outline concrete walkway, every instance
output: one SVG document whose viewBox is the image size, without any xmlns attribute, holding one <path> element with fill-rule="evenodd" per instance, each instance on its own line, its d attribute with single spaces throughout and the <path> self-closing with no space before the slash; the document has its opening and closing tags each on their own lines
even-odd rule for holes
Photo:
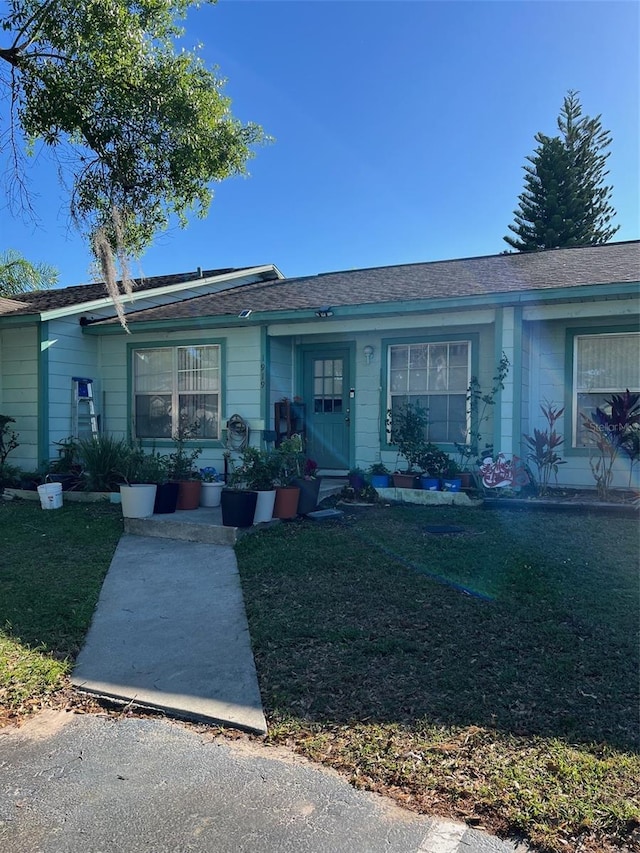
<svg viewBox="0 0 640 853">
<path fill-rule="evenodd" d="M 123 534 L 104 582 L 92 623 L 72 676 L 73 686 L 86 692 L 131 703 L 136 706 L 159 709 L 184 718 L 211 721 L 258 733 L 266 733 L 266 729 L 235 555 L 229 546 Z"/>
</svg>

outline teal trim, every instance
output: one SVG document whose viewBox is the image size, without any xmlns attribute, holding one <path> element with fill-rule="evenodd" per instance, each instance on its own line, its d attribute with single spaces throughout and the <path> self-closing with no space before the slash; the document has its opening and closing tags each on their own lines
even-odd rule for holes
<svg viewBox="0 0 640 853">
<path fill-rule="evenodd" d="M 513 437 L 513 452 L 523 459 L 522 444 L 522 414 L 523 352 L 523 340 L 522 307 L 518 306 L 514 311 L 514 355 L 512 368 L 513 372 L 513 413 L 512 428 L 514 432 Z"/>
<path fill-rule="evenodd" d="M 0 328 L 5 327 L 17 327 L 30 326 L 40 322 L 40 314 L 24 314 L 26 315 L 10 316 L 6 316 L 0 317 Z"/>
<path fill-rule="evenodd" d="M 618 323 L 612 322 L 604 326 L 595 322 L 578 326 L 568 326 L 565 331 L 565 375 L 564 392 L 565 420 L 565 440 L 562 450 L 564 457 L 589 457 L 590 453 L 589 447 L 573 447 L 574 433 L 574 420 L 576 413 L 574 409 L 574 364 L 575 338 L 584 335 L 595 335 L 632 333 L 640 331 L 640 323 L 637 319 L 632 322 L 627 318 Z"/>
<path fill-rule="evenodd" d="M 226 338 L 208 338 L 195 341 L 191 339 L 185 339 L 174 341 L 161 340 L 157 341 L 134 343 L 127 343 L 127 437 L 130 442 L 133 438 L 133 381 L 132 352 L 143 349 L 172 348 L 183 346 L 197 346 L 216 345 L 220 346 L 220 412 L 221 420 L 220 427 L 221 439 L 194 439 L 202 448 L 219 448 L 224 446 L 223 438 L 224 426 L 226 367 Z M 174 447 L 172 439 L 162 438 L 164 439 L 140 439 L 140 446 L 147 448 L 153 448 Z"/>
<path fill-rule="evenodd" d="M 495 399 L 495 404 L 492 412 L 493 422 L 492 426 L 493 440 L 492 444 L 495 452 L 500 450 L 500 438 L 501 436 L 500 427 L 502 416 L 502 393 L 499 389 Z M 494 365 L 499 364 L 503 350 L 503 308 L 496 309 L 494 332 Z M 512 364 L 510 370 L 514 369 Z"/>
<path fill-rule="evenodd" d="M 304 354 L 309 352 L 330 354 L 338 350 L 347 350 L 349 355 L 349 369 L 350 387 L 356 387 L 356 341 L 335 341 L 326 343 L 322 342 L 311 344 L 302 344 L 296 348 L 296 395 L 304 399 Z M 355 436 L 357 425 L 355 418 L 355 411 L 352 411 L 351 423 L 355 426 L 349 432 L 349 468 L 355 467 L 356 449 Z"/>
<path fill-rule="evenodd" d="M 47 321 L 39 323 L 38 336 L 38 344 L 39 348 L 37 377 L 38 387 L 37 419 L 38 423 L 37 453 L 38 465 L 49 462 L 49 348 L 45 345 L 48 341 L 49 333 L 49 325 Z"/>
<path fill-rule="evenodd" d="M 333 318 L 320 319 L 315 315 L 316 308 L 294 310 L 254 311 L 249 321 L 245 320 L 239 321 L 236 315 L 229 315 L 165 320 L 130 322 L 129 328 L 131 332 L 176 331 L 197 329 L 230 328 L 267 323 L 313 323 L 321 329 L 322 333 L 331 331 L 333 321 L 416 313 L 431 314 L 446 311 L 463 311 L 479 307 L 488 308 L 507 306 L 593 301 L 638 295 L 640 283 L 608 284 L 604 283 L 593 285 L 493 294 L 459 296 L 452 298 L 437 298 L 369 304 L 346 305 L 333 307 Z M 98 335 L 126 334 L 118 322 L 107 326 L 91 325 L 82 328 L 83 334 Z"/>
<path fill-rule="evenodd" d="M 461 341 L 468 341 L 471 346 L 471 376 L 477 376 L 479 368 L 479 347 L 480 335 L 479 331 L 460 331 L 446 334 L 399 336 L 391 338 L 382 338 L 381 343 L 381 386 L 380 409 L 384 416 L 380 418 L 380 444 L 381 450 L 394 451 L 394 445 L 388 444 L 386 425 L 386 414 L 388 410 L 388 377 L 389 347 L 398 344 L 454 342 Z M 455 452 L 454 444 L 449 442 L 438 443 L 439 447 L 449 453 Z"/>
<path fill-rule="evenodd" d="M 269 395 L 268 378 L 270 374 L 269 367 L 269 341 L 266 326 L 262 326 L 260 332 L 260 406 L 261 418 L 265 425 L 263 432 L 269 428 Z M 262 439 L 265 439 L 263 434 Z"/>
</svg>

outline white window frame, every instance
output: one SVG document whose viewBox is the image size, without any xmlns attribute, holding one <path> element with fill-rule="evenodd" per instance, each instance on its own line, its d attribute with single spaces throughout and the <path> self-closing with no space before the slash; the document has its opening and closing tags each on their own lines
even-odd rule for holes
<svg viewBox="0 0 640 853">
<path fill-rule="evenodd" d="M 179 426 L 180 398 L 188 396 L 217 396 L 217 404 L 215 412 L 215 434 L 204 435 L 199 431 L 194 433 L 187 429 L 184 440 L 202 443 L 204 441 L 220 441 L 222 428 L 221 419 L 222 395 L 222 348 L 220 344 L 200 343 L 192 344 L 177 344 L 168 346 L 161 344 L 153 344 L 131 348 L 131 382 L 132 430 L 134 438 L 145 442 L 172 439 L 178 434 Z M 191 349 L 215 349 L 218 353 L 217 376 L 218 374 L 217 390 L 198 390 L 180 389 L 178 380 L 179 370 L 178 351 Z M 171 390 L 161 389 L 146 391 L 138 391 L 136 384 L 136 359 L 138 354 L 160 350 L 171 352 L 172 364 Z M 136 399 L 140 396 L 155 396 L 162 397 L 170 396 L 171 432 L 169 436 L 138 436 Z"/>
<path fill-rule="evenodd" d="M 464 396 L 466 420 L 464 427 L 464 433 L 457 439 L 452 440 L 446 439 L 428 439 L 440 444 L 469 443 L 471 413 L 466 399 L 472 373 L 472 341 L 468 339 L 452 339 L 440 341 L 427 340 L 397 341 L 388 345 L 387 350 L 387 410 L 391 410 L 393 397 L 403 397 Z M 410 360 L 410 347 L 440 348 L 467 345 L 467 360 L 465 385 L 463 390 L 455 391 L 433 389 L 411 393 L 409 390 L 394 392 L 392 388 L 392 352 L 395 348 L 408 347 L 409 353 L 408 364 Z M 447 433 L 449 430 L 449 422 L 447 422 Z M 387 441 L 389 438 L 389 434 L 387 429 Z M 427 429 L 427 439 L 429 437 Z"/>
<path fill-rule="evenodd" d="M 587 389 L 578 388 L 579 362 L 579 345 L 581 340 L 599 338 L 623 338 L 634 337 L 640 339 L 640 332 L 628 331 L 622 332 L 582 333 L 576 334 L 573 339 L 573 371 L 571 393 L 572 417 L 572 448 L 583 449 L 589 445 L 585 442 L 580 440 L 582 429 L 579 416 L 578 398 L 581 393 L 591 393 L 605 396 L 624 393 L 627 389 L 632 392 L 640 393 L 640 365 L 638 369 L 638 374 L 636 378 L 636 383 L 625 384 L 624 388 L 605 386 L 594 386 Z"/>
</svg>

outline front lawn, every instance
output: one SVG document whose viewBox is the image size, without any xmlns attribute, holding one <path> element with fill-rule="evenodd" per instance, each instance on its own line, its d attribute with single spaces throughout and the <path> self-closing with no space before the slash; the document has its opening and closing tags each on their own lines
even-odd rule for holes
<svg viewBox="0 0 640 853">
<path fill-rule="evenodd" d="M 638 683 L 638 526 L 635 520 L 608 516 L 406 507 L 349 509 L 343 522 L 284 524 L 240 541 L 237 551 L 261 689 L 272 742 L 284 743 L 347 774 L 357 786 L 387 793 L 411 808 L 454 817 L 499 832 L 520 833 L 549 850 L 609 850 L 617 843 L 636 844 L 640 833 Z M 462 525 L 462 534 L 440 535 L 426 530 L 428 525 Z"/>
<path fill-rule="evenodd" d="M 81 647 L 96 605 L 101 586 L 122 529 L 121 509 L 105 504 L 65 504 L 61 509 L 43 511 L 38 503 L 27 501 L 5 501 L 0 498 L 0 725 L 42 706 L 55 691 L 64 686 L 72 663 Z"/>
</svg>

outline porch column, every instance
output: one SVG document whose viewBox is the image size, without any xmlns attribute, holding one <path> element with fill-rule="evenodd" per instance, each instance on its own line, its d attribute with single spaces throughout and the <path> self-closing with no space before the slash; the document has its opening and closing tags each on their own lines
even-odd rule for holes
<svg viewBox="0 0 640 853">
<path fill-rule="evenodd" d="M 522 341 L 521 308 L 506 307 L 496 310 L 495 345 L 495 361 L 494 370 L 496 370 L 503 353 L 507 356 L 510 365 L 508 373 L 504 381 L 504 388 L 498 395 L 494 411 L 494 453 L 503 452 L 508 459 L 515 454 L 521 457 L 521 395 Z"/>
</svg>

